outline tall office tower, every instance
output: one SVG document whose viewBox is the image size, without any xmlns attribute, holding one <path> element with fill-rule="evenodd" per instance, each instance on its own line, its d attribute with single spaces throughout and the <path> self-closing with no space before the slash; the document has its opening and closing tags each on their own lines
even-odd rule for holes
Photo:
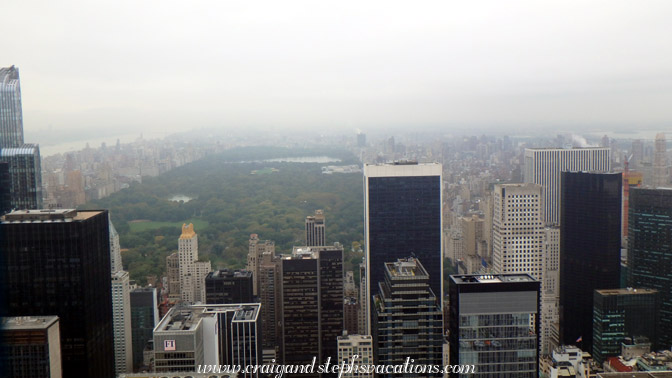
<svg viewBox="0 0 672 378">
<path fill-rule="evenodd" d="M 343 329 L 349 334 L 359 334 L 359 322 L 360 306 L 356 298 L 352 297 L 344 297 L 344 324 Z"/>
<path fill-rule="evenodd" d="M 484 219 L 478 217 L 478 215 L 473 215 L 470 217 L 463 217 L 460 219 L 463 242 L 463 249 L 465 254 L 473 256 L 478 254 L 478 245 L 484 238 L 484 227 L 485 223 Z"/>
<path fill-rule="evenodd" d="M 305 222 L 305 236 L 306 246 L 322 246 L 326 245 L 325 228 L 325 217 L 322 210 L 316 210 L 314 215 L 306 217 Z"/>
<path fill-rule="evenodd" d="M 280 257 L 276 256 L 274 252 L 269 251 L 263 253 L 259 269 L 260 275 L 259 298 L 261 305 L 260 313 L 262 332 L 262 345 L 264 349 L 273 349 L 276 356 L 280 354 L 280 346 L 282 338 L 282 332 L 279 323 L 281 320 L 282 303 L 281 296 L 281 280 L 282 276 L 281 272 Z"/>
<path fill-rule="evenodd" d="M 10 176 L 9 163 L 0 161 L 0 216 L 6 213 L 11 211 L 12 207 L 11 194 L 11 183 Z"/>
<path fill-rule="evenodd" d="M 630 197 L 628 247 L 629 287 L 644 287 L 658 290 L 660 297 L 660 316 L 657 329 L 658 337 L 658 347 L 666 349 L 672 347 L 672 253 L 670 249 L 672 242 L 672 189 L 650 189 L 639 188 L 631 190 Z"/>
<path fill-rule="evenodd" d="M 313 356 L 323 363 L 329 356 L 333 362 L 337 360 L 337 338 L 343 331 L 343 249 L 339 247 L 295 247 L 292 255 L 282 256 L 282 323 L 283 333 L 282 342 L 283 364 L 306 364 L 312 362 Z"/>
<path fill-rule="evenodd" d="M 493 242 L 493 262 L 495 271 L 499 273 L 527 273 L 541 281 L 543 277 L 544 265 L 544 243 L 545 239 L 543 215 L 542 187 L 535 184 L 500 184 L 495 186 L 494 193 Z"/>
<path fill-rule="evenodd" d="M 261 358 L 259 327 L 259 303 L 246 304 L 178 306 L 173 307 L 159 323 L 154 330 L 153 335 L 155 350 L 155 369 L 156 373 L 175 372 L 195 372 L 200 365 L 239 365 L 243 367 L 258 364 Z M 258 373 L 245 373 L 240 372 L 241 377 L 259 377 Z"/>
<path fill-rule="evenodd" d="M 361 147 L 366 147 L 366 134 L 359 132 L 357 134 L 357 147 L 363 148 Z"/>
<path fill-rule="evenodd" d="M 454 275 L 450 277 L 449 286 L 450 316 L 449 325 L 450 361 L 451 365 L 475 364 L 473 377 L 537 378 L 539 369 L 538 361 L 539 313 L 540 283 L 528 274 L 501 274 L 499 275 Z M 450 374 L 456 377 L 460 375 Z"/>
<path fill-rule="evenodd" d="M 344 371 L 340 376 L 343 378 L 374 378 L 374 372 L 368 372 L 368 365 L 373 364 L 373 341 L 371 335 L 358 335 L 344 334 L 343 336 L 339 336 L 337 340 L 338 352 L 338 365 L 352 366 L 351 370 Z"/>
<path fill-rule="evenodd" d="M 181 298 L 180 287 L 180 282 L 179 259 L 178 252 L 174 252 L 166 257 L 166 273 L 168 281 L 168 296 L 170 300 L 175 301 L 179 300 Z"/>
<path fill-rule="evenodd" d="M 561 172 L 567 171 L 574 172 L 582 171 L 607 172 L 611 171 L 611 152 L 609 148 L 592 148 L 553 148 L 525 149 L 524 178 L 525 183 L 534 183 L 542 186 L 543 190 L 542 198 L 544 205 L 544 224 L 560 224 L 561 194 Z"/>
<path fill-rule="evenodd" d="M 58 316 L 42 316 L 28 317 L 21 316 L 17 317 L 0 318 L 0 361 L 0 367 L 5 366 L 5 376 L 16 378 L 62 378 L 62 374 L 59 320 Z"/>
<path fill-rule="evenodd" d="M 244 270 L 236 270 L 223 269 L 208 273 L 205 279 L 206 293 L 206 304 L 250 303 L 254 302 L 252 293 L 253 279 L 251 272 Z"/>
<path fill-rule="evenodd" d="M 360 312 L 358 318 L 358 329 L 359 333 L 369 333 L 368 324 L 369 317 L 367 309 L 369 301 L 366 296 L 367 288 L 366 269 L 366 265 L 363 261 L 359 266 L 360 277 L 359 296 Z"/>
<path fill-rule="evenodd" d="M 273 241 L 267 240 L 260 240 L 257 234 L 251 234 L 250 237 L 248 246 L 247 269 L 248 271 L 252 272 L 253 278 L 253 296 L 259 296 L 259 282 L 260 278 L 259 266 L 259 262 L 265 252 L 269 252 L 275 255 L 275 245 Z"/>
<path fill-rule="evenodd" d="M 11 201 L 11 207 L 14 209 L 38 209 L 42 207 L 42 191 L 41 162 L 39 146 L 35 144 L 25 144 L 19 147 L 0 148 L 0 161 L 5 162 L 9 164 L 9 173 L 11 185 L 10 189 Z"/>
<path fill-rule="evenodd" d="M 5 262 L 0 268 L 0 287 L 10 288 L 5 293 L 6 303 L 0 307 L 5 308 L 9 316 L 57 315 L 60 319 L 63 377 L 114 377 L 113 322 L 110 262 L 109 224 L 107 211 L 80 211 L 63 209 L 58 210 L 31 210 L 15 211 L 4 216 L 0 224 L 0 249 L 3 253 Z"/>
<path fill-rule="evenodd" d="M 443 314 L 440 306 L 440 302 L 430 287 L 430 278 L 421 261 L 413 258 L 406 258 L 384 264 L 386 277 L 378 285 L 378 293 L 374 295 L 372 334 L 376 365 L 402 365 L 409 356 L 417 365 L 442 365 L 443 357 Z M 421 376 L 433 377 L 442 375 L 429 373 Z M 395 376 L 392 374 L 380 375 L 387 377 Z"/>
<path fill-rule="evenodd" d="M 667 163 L 667 152 L 665 134 L 663 133 L 656 134 L 654 151 L 653 174 L 653 187 L 667 186 L 669 183 L 669 175 Z"/>
<path fill-rule="evenodd" d="M 526 184 L 503 184 L 495 185 L 493 196 L 494 201 L 493 234 L 493 263 L 495 272 L 506 274 L 510 273 L 527 274 L 542 282 L 542 303 L 540 321 L 541 336 L 540 341 L 542 354 L 549 354 L 550 330 L 554 320 L 553 313 L 557 313 L 557 297 L 544 295 L 546 266 L 547 234 L 544 227 L 543 214 L 542 186 L 529 183 Z"/>
<path fill-rule="evenodd" d="M 121 251 L 118 233 L 111 221 L 109 222 L 110 246 L 111 273 L 114 275 L 117 272 L 123 270 L 123 267 L 121 255 Z"/>
<path fill-rule="evenodd" d="M 637 188 L 642 186 L 643 182 L 643 173 L 641 172 L 633 171 L 629 169 L 629 162 L 625 161 L 625 168 L 623 174 L 623 187 L 622 228 L 622 235 L 624 238 L 627 237 L 628 229 L 628 220 L 629 198 L 629 194 L 631 189 Z"/>
<path fill-rule="evenodd" d="M 0 149 L 15 147 L 19 147 L 24 144 L 23 128 L 22 107 L 19 70 L 14 66 L 6 68 L 0 68 Z"/>
<path fill-rule="evenodd" d="M 560 262 L 560 230 L 558 226 L 545 227 L 544 250 L 543 255 L 544 265 L 543 280 L 541 284 L 541 312 L 540 343 L 542 355 L 550 355 L 555 348 L 559 345 L 557 338 L 554 334 L 559 327 L 559 312 Z"/>
<path fill-rule="evenodd" d="M 198 237 L 194 230 L 193 224 L 188 225 L 184 224 L 182 228 L 182 233 L 178 240 L 178 255 L 179 261 L 178 265 L 180 280 L 180 287 L 181 299 L 183 302 L 191 304 L 199 302 L 205 302 L 205 278 L 208 273 L 212 271 L 210 261 L 199 261 L 198 252 Z"/>
<path fill-rule="evenodd" d="M 352 270 L 348 270 L 350 271 L 347 271 L 344 277 L 344 297 L 349 298 L 355 298 L 355 300 L 358 296 L 358 293 L 354 278 L 354 273 Z"/>
<path fill-rule="evenodd" d="M 157 293 L 157 288 L 139 288 L 133 289 L 130 293 L 131 323 L 132 333 L 133 370 L 138 371 L 143 366 L 143 351 L 148 341 L 153 340 L 153 330 L 159 321 Z"/>
<path fill-rule="evenodd" d="M 11 209 L 38 209 L 42 207 L 42 191 L 40 154 L 38 145 L 24 144 L 21 94 L 19 72 L 18 68 L 12 66 L 7 68 L 0 68 L 0 160 L 9 164 L 11 204 Z"/>
<path fill-rule="evenodd" d="M 658 291 L 651 289 L 638 289 L 629 288 L 625 289 L 610 289 L 598 290 L 594 291 L 593 326 L 593 343 L 592 356 L 597 363 L 602 364 L 609 357 L 619 356 L 621 352 L 621 345 L 626 337 L 645 336 L 655 345 L 656 341 L 656 326 L 658 318 Z"/>
<path fill-rule="evenodd" d="M 112 275 L 112 300 L 113 322 L 114 346 L 115 370 L 117 374 L 132 372 L 133 361 L 132 350 L 131 306 L 130 305 L 130 292 L 129 273 L 125 271 L 121 270 Z"/>
<path fill-rule="evenodd" d="M 437 297 L 443 298 L 442 216 L 442 164 L 420 164 L 411 162 L 364 166 L 366 265 L 366 293 L 367 323 L 367 334 L 370 334 L 370 327 L 373 316 L 371 302 L 372 297 L 377 291 L 376 285 L 385 279 L 385 263 L 412 255 L 422 261 L 430 277 L 430 287 Z"/>
<path fill-rule="evenodd" d="M 590 351 L 592 347 L 592 324 L 593 290 L 620 287 L 621 207 L 621 194 L 622 178 L 621 173 L 610 173 L 562 172 L 562 182 L 560 240 L 560 312 L 561 340 L 563 344 L 571 344 L 581 339 L 580 348 Z"/>
</svg>

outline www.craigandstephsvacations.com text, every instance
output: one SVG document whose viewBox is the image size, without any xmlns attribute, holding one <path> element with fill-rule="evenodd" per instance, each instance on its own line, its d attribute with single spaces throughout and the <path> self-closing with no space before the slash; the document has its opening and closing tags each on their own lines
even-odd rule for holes
<svg viewBox="0 0 672 378">
<path fill-rule="evenodd" d="M 344 374 L 446 374 L 450 373 L 467 374 L 475 372 L 475 365 L 434 365 L 414 364 L 414 359 L 407 357 L 403 364 L 395 365 L 380 365 L 366 364 L 356 361 L 359 356 L 355 355 L 349 363 L 343 362 L 339 364 L 332 364 L 330 356 L 324 364 L 316 365 L 316 357 L 313 358 L 312 363 L 303 365 L 276 365 L 274 360 L 269 365 L 249 365 L 245 366 L 237 365 L 198 365 L 198 373 L 233 374 L 257 374 L 272 375 L 276 378 L 280 378 L 285 375 L 296 374 L 325 373 L 338 374 L 339 378 Z"/>
</svg>

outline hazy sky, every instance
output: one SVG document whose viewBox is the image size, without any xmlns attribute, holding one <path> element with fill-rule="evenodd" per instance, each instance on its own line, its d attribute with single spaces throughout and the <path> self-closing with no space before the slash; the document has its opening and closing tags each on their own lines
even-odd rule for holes
<svg viewBox="0 0 672 378">
<path fill-rule="evenodd" d="M 385 127 L 443 127 L 449 132 L 476 126 L 530 128 L 573 127 L 577 129 L 672 128 L 672 1 L 501 1 L 257 1 L 155 1 L 151 0 L 79 1 L 4 1 L 2 5 L 0 66 L 18 65 L 21 74 L 26 135 L 39 139 L 57 132 L 73 134 L 173 131 L 204 127 L 237 128 L 255 126 L 271 127 L 380 130 Z"/>
</svg>

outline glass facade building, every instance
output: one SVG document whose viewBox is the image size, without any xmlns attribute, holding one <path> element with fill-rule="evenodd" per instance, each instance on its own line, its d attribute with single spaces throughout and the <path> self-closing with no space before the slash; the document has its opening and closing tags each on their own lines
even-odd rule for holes
<svg viewBox="0 0 672 378">
<path fill-rule="evenodd" d="M 143 366 L 143 351 L 148 341 L 152 340 L 153 336 L 153 329 L 159 321 L 157 293 L 156 288 L 136 288 L 130 292 L 131 328 L 132 338 L 133 370 L 137 371 Z"/>
<path fill-rule="evenodd" d="M 254 302 L 253 293 L 253 277 L 252 272 L 241 270 L 223 269 L 208 273 L 205 279 L 206 304 L 250 303 Z"/>
<path fill-rule="evenodd" d="M 621 355 L 621 344 L 626 337 L 646 336 L 655 346 L 658 309 L 658 291 L 650 289 L 638 289 L 628 288 L 626 289 L 616 289 L 598 290 L 594 291 L 593 326 L 593 344 L 592 355 L 596 362 L 601 364 L 609 357 Z"/>
<path fill-rule="evenodd" d="M 378 286 L 378 293 L 374 297 L 374 309 L 373 336 L 374 356 L 377 365 L 402 365 L 409 357 L 418 365 L 442 365 L 443 355 L 443 327 L 442 312 L 437 298 L 429 286 L 429 276 L 419 259 L 407 258 L 384 264 L 385 270 L 385 278 Z M 425 373 L 416 375 L 428 377 L 441 376 L 441 373 Z M 380 376 L 395 376 L 394 374 L 384 375 Z"/>
<path fill-rule="evenodd" d="M 385 280 L 385 263 L 412 256 L 422 261 L 429 276 L 429 283 L 433 293 L 442 301 L 443 293 L 442 219 L 441 215 L 442 203 L 442 166 L 437 164 L 396 163 L 394 164 L 372 165 L 364 165 L 366 262 L 367 278 L 367 319 L 372 322 L 373 316 L 371 298 L 377 291 L 376 285 Z"/>
<path fill-rule="evenodd" d="M 5 261 L 0 267 L 0 286 L 5 288 L 5 303 L 0 304 L 12 316 L 57 315 L 60 319 L 63 377 L 91 377 L 114 378 L 113 322 L 108 211 L 44 210 L 27 210 L 8 213 L 0 223 L 0 245 Z"/>
<path fill-rule="evenodd" d="M 455 377 L 464 376 L 490 378 L 538 378 L 538 369 L 540 294 L 540 282 L 527 274 L 502 274 L 498 275 L 458 275 L 450 277 L 449 286 L 450 313 L 449 324 L 450 363 L 475 365 L 474 374 L 451 374 Z"/>
<path fill-rule="evenodd" d="M 0 148 L 20 147 L 24 143 L 23 128 L 22 107 L 19 70 L 14 66 L 6 68 L 0 68 Z"/>
<path fill-rule="evenodd" d="M 620 288 L 621 221 L 621 206 L 622 178 L 621 173 L 562 172 L 562 182 L 560 245 L 560 308 L 561 344 L 573 344 L 582 341 L 578 346 L 587 351 L 592 350 L 593 323 L 593 300 L 594 290 Z"/>
<path fill-rule="evenodd" d="M 630 192 L 629 225 L 628 234 L 628 252 L 629 286 L 658 289 L 660 297 L 660 314 L 657 331 L 658 335 L 657 347 L 666 349 L 672 347 L 672 189 L 655 189 L 633 188 Z"/>
<path fill-rule="evenodd" d="M 18 68 L 12 66 L 8 68 L 0 68 L 0 161 L 8 164 L 10 202 L 9 209 L 38 209 L 42 207 L 42 191 L 41 162 L 39 146 L 34 144 L 24 144 L 22 111 L 20 81 Z M 0 203 L 4 207 L 8 206 L 4 203 Z M 0 197 L 5 197 L 1 192 Z"/>
</svg>

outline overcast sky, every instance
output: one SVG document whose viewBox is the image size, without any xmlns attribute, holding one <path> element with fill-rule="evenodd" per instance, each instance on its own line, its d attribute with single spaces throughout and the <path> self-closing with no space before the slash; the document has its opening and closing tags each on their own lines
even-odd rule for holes
<svg viewBox="0 0 672 378">
<path fill-rule="evenodd" d="M 280 128 L 305 128 L 381 130 L 386 127 L 429 127 L 461 130 L 476 127 L 546 128 L 565 127 L 580 129 L 667 128 L 672 124 L 672 1 L 501 1 L 267 1 L 156 1 L 150 0 L 80 1 L 4 1 L 2 5 L 0 66 L 17 65 L 21 72 L 25 134 L 38 139 L 56 131 L 72 134 L 174 131 L 205 127 L 234 128 L 257 126 Z"/>
</svg>

